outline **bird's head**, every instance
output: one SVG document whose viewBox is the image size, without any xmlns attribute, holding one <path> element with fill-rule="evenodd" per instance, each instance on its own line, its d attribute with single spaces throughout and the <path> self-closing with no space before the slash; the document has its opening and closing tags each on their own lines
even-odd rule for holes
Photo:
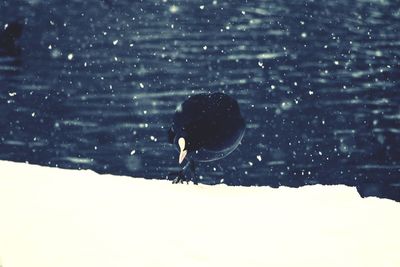
<svg viewBox="0 0 400 267">
<path fill-rule="evenodd" d="M 181 164 L 187 155 L 188 151 L 187 152 L 187 147 L 188 145 L 186 135 L 184 131 L 180 131 L 176 132 L 175 131 L 174 127 L 171 127 L 168 132 L 168 138 L 170 143 L 173 144 L 177 145 L 180 154 L 179 157 L 179 164 Z"/>
</svg>

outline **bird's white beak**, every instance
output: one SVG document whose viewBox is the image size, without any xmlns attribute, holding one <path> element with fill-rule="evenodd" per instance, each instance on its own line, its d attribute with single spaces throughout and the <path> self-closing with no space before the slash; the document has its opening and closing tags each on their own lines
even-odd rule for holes
<svg viewBox="0 0 400 267">
<path fill-rule="evenodd" d="M 180 139 L 179 137 L 178 143 L 180 150 L 179 160 L 179 164 L 181 164 L 186 156 L 187 154 L 187 150 L 185 150 L 185 146 L 186 142 L 184 138 L 182 136 Z"/>
</svg>

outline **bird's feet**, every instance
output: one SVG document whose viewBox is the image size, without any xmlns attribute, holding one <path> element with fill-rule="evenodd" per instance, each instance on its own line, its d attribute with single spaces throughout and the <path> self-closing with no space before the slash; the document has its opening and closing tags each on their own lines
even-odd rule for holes
<svg viewBox="0 0 400 267">
<path fill-rule="evenodd" d="M 176 176 L 175 179 L 173 179 L 172 183 L 174 184 L 183 183 L 185 180 L 188 184 L 189 183 L 189 179 L 187 179 L 185 175 L 183 170 L 177 172 L 173 172 L 169 174 L 168 173 L 168 177 L 172 176 Z"/>
<path fill-rule="evenodd" d="M 174 184 L 180 183 L 184 183 L 184 182 L 188 183 L 191 181 L 195 184 L 197 185 L 197 181 L 195 173 L 195 165 L 193 161 L 194 160 L 190 160 L 183 168 L 182 170 L 176 172 L 172 172 L 168 174 L 168 177 L 173 176 L 175 176 L 175 180 L 174 178 L 172 182 Z"/>
</svg>

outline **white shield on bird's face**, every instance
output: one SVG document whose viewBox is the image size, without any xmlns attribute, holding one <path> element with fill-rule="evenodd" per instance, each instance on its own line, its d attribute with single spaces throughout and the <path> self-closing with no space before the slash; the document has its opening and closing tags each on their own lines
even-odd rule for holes
<svg viewBox="0 0 400 267">
<path fill-rule="evenodd" d="M 180 164 L 182 163 L 187 154 L 187 150 L 185 149 L 186 143 L 185 139 L 182 137 L 180 137 L 178 141 L 179 149 L 180 147 L 179 163 Z"/>
</svg>

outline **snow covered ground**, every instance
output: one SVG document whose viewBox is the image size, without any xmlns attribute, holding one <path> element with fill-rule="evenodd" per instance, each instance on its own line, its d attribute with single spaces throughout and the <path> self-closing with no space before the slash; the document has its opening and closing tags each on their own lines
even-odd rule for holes
<svg viewBox="0 0 400 267">
<path fill-rule="evenodd" d="M 17 267 L 38 266 L 42 267 L 159 266 L 297 266 L 400 266 L 400 204 L 390 200 L 373 198 L 361 199 L 355 189 L 343 186 L 310 186 L 297 189 L 289 188 L 250 187 L 174 185 L 167 181 L 136 179 L 107 175 L 99 175 L 89 171 L 66 170 L 0 161 L 0 267 Z"/>
</svg>

